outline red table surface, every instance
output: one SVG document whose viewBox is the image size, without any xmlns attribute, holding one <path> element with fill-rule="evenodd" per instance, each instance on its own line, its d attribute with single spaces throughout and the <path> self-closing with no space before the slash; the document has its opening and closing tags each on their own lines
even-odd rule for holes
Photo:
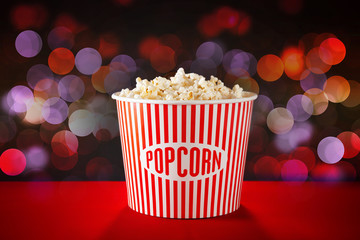
<svg viewBox="0 0 360 240">
<path fill-rule="evenodd" d="M 360 239 L 360 182 L 336 183 L 307 182 L 303 184 L 293 184 L 282 182 L 257 182 L 245 181 L 243 185 L 241 204 L 240 209 L 231 214 L 214 218 L 195 220 L 179 220 L 158 218 L 144 215 L 134 212 L 127 206 L 126 189 L 125 182 L 0 182 L 0 239 L 154 239 L 306 239 Z"/>
</svg>

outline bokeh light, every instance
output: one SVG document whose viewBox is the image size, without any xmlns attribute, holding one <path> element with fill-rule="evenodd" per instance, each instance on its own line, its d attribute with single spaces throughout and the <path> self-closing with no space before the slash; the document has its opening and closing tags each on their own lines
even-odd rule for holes
<svg viewBox="0 0 360 240">
<path fill-rule="evenodd" d="M 331 65 L 324 63 L 321 59 L 319 53 L 319 48 L 313 48 L 307 53 L 306 58 L 306 65 L 308 69 L 312 72 L 316 74 L 321 74 L 325 73 L 329 71 L 331 67 Z"/>
<path fill-rule="evenodd" d="M 55 81 L 50 79 L 44 78 L 46 79 L 43 79 L 38 82 L 37 83 L 34 88 L 34 97 L 40 99 L 46 100 L 53 97 L 60 97 L 60 95 L 58 89 L 58 83 Z"/>
<path fill-rule="evenodd" d="M 360 151 L 360 139 L 358 135 L 356 133 L 348 131 L 346 131 L 341 133 L 336 137 L 343 143 L 345 151 L 344 152 L 343 158 L 350 159 L 358 155 Z"/>
<path fill-rule="evenodd" d="M 112 114 L 107 114 L 100 117 L 95 126 L 93 131 L 93 135 L 95 136 L 97 140 L 102 141 L 109 141 L 119 135 L 118 121 L 116 115 Z"/>
<path fill-rule="evenodd" d="M 36 56 L 41 50 L 42 46 L 42 41 L 40 36 L 35 32 L 31 30 L 27 30 L 22 32 L 17 36 L 15 43 L 15 46 L 17 51 L 21 56 L 29 58 Z"/>
<path fill-rule="evenodd" d="M 299 48 L 295 47 L 286 47 L 282 53 L 281 58 L 283 62 L 285 72 L 288 77 L 293 80 L 299 80 L 303 77 L 304 78 L 305 76 L 301 76 L 305 70 L 305 59 L 304 54 Z"/>
<path fill-rule="evenodd" d="M 63 99 L 68 102 L 73 102 L 79 99 L 83 96 L 85 90 L 85 86 L 82 80 L 82 79 L 75 75 L 65 75 L 59 82 L 58 87 L 58 91 L 62 99 Z"/>
<path fill-rule="evenodd" d="M 86 168 L 86 175 L 88 179 L 93 180 L 102 180 L 102 181 L 106 180 L 110 180 L 113 173 L 113 169 L 111 164 L 108 159 L 107 159 L 103 157 L 96 157 L 94 158 L 93 158 L 87 163 Z"/>
<path fill-rule="evenodd" d="M 95 89 L 99 92 L 104 93 L 106 93 L 105 86 L 104 87 L 104 82 L 106 77 L 110 72 L 110 67 L 108 66 L 101 66 L 98 71 L 93 74 L 91 78 L 91 81 L 94 88 Z"/>
<path fill-rule="evenodd" d="M 332 76 L 326 80 L 324 87 L 324 91 L 329 101 L 336 103 L 342 102 L 346 100 L 350 94 L 350 85 L 346 79 L 340 76 Z"/>
<path fill-rule="evenodd" d="M 190 70 L 191 72 L 195 72 L 202 75 L 208 79 L 211 77 L 209 76 L 216 76 L 217 72 L 217 67 L 215 63 L 210 59 L 197 59 L 191 63 Z"/>
<path fill-rule="evenodd" d="M 109 58 L 113 57 L 119 52 L 121 47 L 120 42 L 116 34 L 111 33 L 109 32 L 110 33 L 105 33 L 100 35 L 100 41 L 98 50 L 100 54 L 103 58 Z"/>
<path fill-rule="evenodd" d="M 319 115 L 325 112 L 328 106 L 328 99 L 325 93 L 321 89 L 315 88 L 310 88 L 312 89 L 308 89 L 304 94 L 304 96 L 308 97 L 311 101 L 313 106 L 313 115 Z"/>
<path fill-rule="evenodd" d="M 43 170 L 48 164 L 50 159 L 50 155 L 46 148 L 41 146 L 33 146 L 23 151 L 26 158 L 27 162 L 26 168 L 32 170 Z"/>
<path fill-rule="evenodd" d="M 48 18 L 48 13 L 47 9 L 43 6 L 39 4 L 21 4 L 15 6 L 10 13 L 11 22 L 16 29 L 21 30 L 32 28 L 38 29 L 42 27 L 46 22 Z"/>
<path fill-rule="evenodd" d="M 268 96 L 262 95 L 260 94 L 254 103 L 253 115 L 252 122 L 253 120 L 254 124 L 258 124 L 261 125 L 266 124 L 266 120 L 268 115 L 270 111 L 274 109 L 274 105 L 272 101 Z"/>
<path fill-rule="evenodd" d="M 254 172 L 256 176 L 259 180 L 275 180 L 279 178 L 280 176 L 280 165 L 278 161 L 274 158 L 270 156 L 264 156 L 259 158 L 256 162 L 254 166 Z"/>
<path fill-rule="evenodd" d="M 278 80 L 282 75 L 284 71 L 284 66 L 282 60 L 277 56 L 272 54 L 268 54 L 260 58 L 257 65 L 257 72 L 262 79 L 270 82 Z"/>
<path fill-rule="evenodd" d="M 217 9 L 216 13 L 216 17 L 218 25 L 222 28 L 231 28 L 235 27 L 238 23 L 240 18 L 239 13 L 239 12 L 232 8 L 227 6 L 224 6 Z"/>
<path fill-rule="evenodd" d="M 346 53 L 346 49 L 344 44 L 343 43 L 343 42 L 336 38 L 328 38 L 323 41 L 320 45 L 319 50 L 319 55 L 320 57 L 326 64 L 333 65 L 339 64 L 345 57 Z"/>
<path fill-rule="evenodd" d="M 310 118 L 310 117 L 313 113 L 314 108 L 313 107 L 312 101 L 306 96 L 301 94 L 297 94 L 297 95 L 292 96 L 289 100 L 286 106 L 286 108 L 290 111 L 293 116 L 295 121 L 305 121 Z"/>
<path fill-rule="evenodd" d="M 273 133 L 278 134 L 282 134 L 286 133 L 291 130 L 294 124 L 294 120 L 293 116 L 290 111 L 285 108 L 281 107 L 278 107 L 274 109 L 268 114 L 267 121 L 267 125 L 268 127 Z"/>
<path fill-rule="evenodd" d="M 72 71 L 73 67 L 74 69 L 75 59 L 73 54 L 69 49 L 65 48 L 55 48 L 50 54 L 48 58 L 48 64 L 51 70 L 55 73 L 60 75 L 64 75 L 67 74 Z"/>
<path fill-rule="evenodd" d="M 314 151 L 309 147 L 303 146 L 299 146 L 301 147 L 297 147 L 290 155 L 289 158 L 292 159 L 296 159 L 302 161 L 306 166 L 309 171 L 310 171 L 315 167 L 316 161 L 316 157 Z"/>
<path fill-rule="evenodd" d="M 125 88 L 130 88 L 131 84 L 130 77 L 128 73 L 127 73 L 123 71 L 118 70 L 114 71 L 111 71 L 106 77 L 104 81 L 104 87 L 106 92 L 111 95 L 113 93 L 121 90 Z"/>
<path fill-rule="evenodd" d="M 51 157 L 50 157 L 52 165 L 57 169 L 62 171 L 66 171 L 70 170 L 74 168 L 78 161 L 78 154 L 76 153 L 70 156 L 63 157 L 58 155 L 54 153 L 51 153 Z"/>
<path fill-rule="evenodd" d="M 196 57 L 199 59 L 209 59 L 218 66 L 221 62 L 223 57 L 223 51 L 222 49 L 217 43 L 213 42 L 204 42 L 198 47 L 196 53 Z"/>
<path fill-rule="evenodd" d="M 58 156 L 64 158 L 66 158 L 74 155 L 77 154 L 78 144 L 78 140 L 76 136 L 71 132 L 67 130 L 64 130 L 57 132 L 53 137 L 51 141 L 51 146 L 54 153 Z M 52 159 L 53 157 L 53 153 L 51 157 Z"/>
<path fill-rule="evenodd" d="M 257 65 L 257 61 L 255 57 L 250 53 L 241 51 L 237 53 L 232 57 L 230 65 L 230 68 L 228 72 L 236 76 L 240 77 L 249 75 L 252 76 L 256 73 Z"/>
<path fill-rule="evenodd" d="M 34 100 L 34 96 L 32 91 L 27 87 L 22 85 L 17 85 L 10 90 L 6 98 L 9 109 L 9 113 L 23 113 L 27 111 L 27 110 Z"/>
<path fill-rule="evenodd" d="M 344 155 L 345 149 L 343 144 L 338 138 L 334 137 L 326 137 L 320 141 L 317 148 L 317 152 L 320 159 L 324 162 L 330 164 L 332 164 L 336 163 L 341 160 Z"/>
<path fill-rule="evenodd" d="M 176 64 L 175 59 L 175 54 L 174 50 L 167 46 L 160 46 L 153 50 L 150 56 L 150 61 L 153 68 L 157 71 L 161 73 L 165 73 L 170 71 L 174 68 Z"/>
<path fill-rule="evenodd" d="M 74 134 L 81 137 L 86 136 L 93 132 L 93 131 L 95 127 L 96 121 L 93 113 L 85 109 L 81 109 L 73 112 L 69 118 L 69 127 L 73 134 Z"/>
<path fill-rule="evenodd" d="M 348 82 L 350 86 L 350 91 L 349 95 L 346 99 L 345 101 L 341 102 L 341 104 L 347 107 L 355 107 L 360 104 L 360 97 L 359 99 L 360 93 L 360 83 L 356 81 L 352 80 L 349 80 Z"/>
<path fill-rule="evenodd" d="M 287 161 L 282 165 L 281 170 L 281 176 L 283 180 L 287 181 L 291 181 L 302 182 L 307 180 L 308 176 L 308 170 L 306 166 L 302 161 L 296 159 L 292 159 Z"/>
<path fill-rule="evenodd" d="M 117 56 L 112 59 L 109 65 L 111 70 L 119 70 L 130 74 L 131 75 L 136 72 L 137 67 L 134 59 L 127 55 L 122 54 Z"/>
<path fill-rule="evenodd" d="M 44 119 L 48 122 L 52 124 L 59 124 L 61 123 L 67 118 L 68 114 L 68 106 L 65 101 L 59 98 L 50 98 L 43 103 L 42 111 L 42 115 Z"/>
<path fill-rule="evenodd" d="M 64 130 L 65 130 L 65 128 L 64 124 L 51 124 L 47 122 L 43 122 L 40 126 L 40 136 L 43 142 L 47 144 L 50 144 L 53 136 L 59 131 Z"/>
<path fill-rule="evenodd" d="M 201 33 L 205 36 L 211 38 L 209 37 L 214 37 L 218 35 L 219 35 L 222 30 L 222 29 L 218 23 L 216 16 L 213 14 L 209 14 L 204 16 L 203 16 L 198 23 L 198 28 L 200 32 Z"/>
<path fill-rule="evenodd" d="M 40 124 L 45 121 L 42 115 L 42 110 L 44 102 L 45 102 L 44 99 L 40 98 L 34 98 L 34 100 L 29 107 L 23 120 L 26 124 L 27 123 L 35 125 Z"/>
<path fill-rule="evenodd" d="M 309 71 L 310 70 L 305 70 L 301 75 L 300 83 L 301 87 L 304 91 L 306 91 L 312 88 L 315 88 L 323 90 L 325 82 L 326 82 L 327 78 L 325 74 L 316 74 Z"/>
<path fill-rule="evenodd" d="M 247 13 L 243 11 L 239 11 L 239 13 L 240 17 L 238 26 L 235 28 L 236 30 L 235 32 L 239 35 L 241 36 L 244 35 L 248 33 L 251 27 L 252 23 L 251 16 L 247 14 Z"/>
<path fill-rule="evenodd" d="M 236 78 L 235 82 L 234 80 L 234 84 L 238 84 L 244 91 L 255 92 L 253 93 L 259 94 L 260 90 L 259 85 L 256 80 L 248 76 L 245 76 L 243 77 Z"/>
<path fill-rule="evenodd" d="M 65 48 L 70 49 L 73 47 L 74 43 L 74 34 L 67 28 L 62 26 L 52 29 L 49 33 L 47 39 L 49 47 L 53 50 L 57 48 Z"/>
<path fill-rule="evenodd" d="M 98 51 L 96 49 L 90 48 L 82 48 L 76 55 L 75 60 L 75 64 L 78 71 L 86 75 L 90 75 L 98 71 L 102 63 L 102 58 Z"/>
<path fill-rule="evenodd" d="M 29 69 L 27 73 L 27 77 L 26 77 L 28 85 L 33 89 L 35 88 L 36 84 L 40 81 L 45 79 L 54 80 L 54 76 L 52 71 L 51 70 L 47 65 L 41 64 L 37 64 L 35 65 L 34 65 L 30 68 Z"/>
<path fill-rule="evenodd" d="M 6 174 L 10 176 L 15 176 L 21 174 L 24 170 L 26 166 L 26 159 L 25 155 L 21 151 L 17 149 L 11 148 L 12 149 L 8 149 L 1 154 L 0 159 L 0 167 L 2 171 Z"/>
<path fill-rule="evenodd" d="M 154 50 L 160 46 L 160 42 L 159 39 L 153 36 L 149 36 L 147 37 L 146 37 L 140 42 L 139 47 L 139 53 L 141 56 L 142 57 L 146 59 L 150 59 L 151 55 Z"/>
<path fill-rule="evenodd" d="M 311 172 L 311 176 L 312 180 L 319 181 L 332 181 L 330 182 L 344 181 L 355 180 L 356 176 L 356 171 L 353 165 L 348 162 L 342 161 L 341 161 L 334 164 L 329 165 L 329 164 L 322 163 L 318 164 L 317 165 Z"/>
</svg>

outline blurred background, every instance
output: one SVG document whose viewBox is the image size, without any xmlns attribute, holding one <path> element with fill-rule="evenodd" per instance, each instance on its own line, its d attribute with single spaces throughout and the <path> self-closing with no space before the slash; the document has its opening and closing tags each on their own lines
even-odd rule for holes
<svg viewBox="0 0 360 240">
<path fill-rule="evenodd" d="M 9 181 L 18 180 L 40 181 L 45 180 L 124 180 L 120 143 L 115 103 L 110 97 L 113 92 L 134 86 L 136 77 L 152 79 L 157 76 L 172 76 L 180 66 L 187 72 L 194 72 L 207 76 L 216 75 L 230 87 L 237 83 L 246 90 L 256 92 L 259 96 L 255 103 L 245 173 L 245 180 L 347 181 L 360 180 L 360 136 L 359 27 L 360 23 L 356 9 L 349 1 L 264 0 L 242 1 L 157 1 L 143 0 L 67 1 L 10 1 L 1 4 L 0 61 L 0 179 Z"/>
</svg>

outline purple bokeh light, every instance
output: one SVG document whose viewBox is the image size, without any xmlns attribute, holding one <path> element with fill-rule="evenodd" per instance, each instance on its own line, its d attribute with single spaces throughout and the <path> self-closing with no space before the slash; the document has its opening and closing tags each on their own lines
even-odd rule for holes
<svg viewBox="0 0 360 240">
<path fill-rule="evenodd" d="M 29 107 L 34 99 L 34 97 L 33 93 L 28 87 L 21 85 L 17 85 L 11 89 L 7 95 L 7 102 L 9 109 L 9 113 L 13 112 L 19 114 L 17 113 L 22 113 L 26 112 Z"/>
<path fill-rule="evenodd" d="M 62 26 L 52 29 L 49 33 L 47 39 L 49 47 L 53 50 L 57 48 L 65 48 L 70 49 L 73 47 L 74 43 L 74 36 L 72 32 L 67 28 Z"/>
<path fill-rule="evenodd" d="M 61 123 L 67 118 L 68 114 L 68 106 L 65 101 L 59 98 L 55 97 L 54 98 L 50 98 L 45 101 L 42 108 L 42 115 L 45 120 L 49 123 L 54 124 L 59 124 Z"/>
<path fill-rule="evenodd" d="M 54 80 L 54 75 L 50 68 L 47 66 L 43 64 L 36 64 L 29 69 L 27 73 L 27 82 L 29 86 L 33 89 L 35 88 L 36 84 L 40 81 L 44 79 L 47 79 Z"/>
<path fill-rule="evenodd" d="M 240 77 L 249 75 L 252 76 L 256 73 L 257 67 L 257 61 L 255 57 L 251 54 L 247 52 L 241 52 L 234 55 L 231 60 L 229 73 L 233 74 L 232 75 Z"/>
<path fill-rule="evenodd" d="M 47 165 L 49 161 L 50 156 L 48 152 L 45 147 L 39 146 L 32 146 L 24 151 L 27 161 L 27 168 L 33 170 L 40 170 L 44 169 Z"/>
<path fill-rule="evenodd" d="M 310 117 L 313 113 L 313 106 L 312 101 L 308 97 L 304 95 L 299 94 L 291 97 L 288 102 L 286 108 L 291 112 L 293 116 L 295 121 L 305 121 L 310 118 Z"/>
<path fill-rule="evenodd" d="M 313 126 L 308 122 L 297 122 L 299 123 L 295 123 L 290 131 L 284 134 L 280 134 L 275 136 L 274 143 L 276 147 L 276 148 L 285 153 L 289 153 L 295 149 L 297 147 L 301 145 L 306 145 L 311 139 L 313 135 Z"/>
<path fill-rule="evenodd" d="M 102 58 L 98 51 L 92 48 L 83 48 L 76 54 L 75 61 L 76 68 L 82 73 L 86 75 L 90 75 L 96 72 L 101 66 L 102 62 Z"/>
<path fill-rule="evenodd" d="M 136 72 L 137 68 L 137 66 L 135 60 L 131 57 L 127 55 L 122 54 L 122 55 L 115 56 L 111 61 L 109 65 L 112 71 L 113 70 L 118 70 L 129 73 L 132 75 Z"/>
<path fill-rule="evenodd" d="M 206 43 L 202 43 L 198 48 L 196 52 L 196 57 L 199 59 L 211 59 L 216 65 L 216 66 L 220 65 L 223 58 L 223 51 L 221 47 L 216 43 L 212 42 L 204 42 Z"/>
<path fill-rule="evenodd" d="M 342 158 L 344 154 L 345 150 L 343 143 L 338 138 L 334 137 L 326 137 L 320 141 L 318 145 L 317 150 L 318 155 L 322 161 L 329 164 L 333 164 L 339 162 Z"/>
<path fill-rule="evenodd" d="M 324 74 L 317 74 L 313 73 L 308 70 L 306 70 L 302 75 L 300 82 L 301 88 L 305 91 L 310 90 L 308 89 L 317 88 L 322 90 L 324 89 L 324 85 L 327 79 L 326 75 Z"/>
<path fill-rule="evenodd" d="M 217 72 L 217 67 L 213 60 L 209 59 L 196 59 L 191 63 L 190 70 L 192 72 L 202 75 L 208 79 L 209 79 L 211 75 L 216 76 Z"/>
<path fill-rule="evenodd" d="M 40 51 L 42 47 L 42 41 L 40 35 L 35 32 L 31 30 L 27 30 L 22 32 L 17 36 L 15 43 L 15 46 L 17 51 L 21 56 L 29 58 L 36 56 Z"/>
<path fill-rule="evenodd" d="M 128 73 L 118 70 L 117 71 L 113 71 L 109 73 L 106 77 L 104 81 L 104 87 L 107 93 L 110 94 L 121 90 L 125 88 L 129 88 L 131 85 L 130 77 Z"/>
<path fill-rule="evenodd" d="M 58 90 L 62 99 L 69 102 L 73 102 L 79 99 L 83 96 L 85 90 L 85 86 L 83 81 L 77 76 L 75 75 L 67 75 L 60 80 L 58 86 Z"/>
</svg>

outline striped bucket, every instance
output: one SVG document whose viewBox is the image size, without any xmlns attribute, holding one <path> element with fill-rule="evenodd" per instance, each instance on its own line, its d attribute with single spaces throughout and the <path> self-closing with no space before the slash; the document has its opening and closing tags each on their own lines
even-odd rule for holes
<svg viewBox="0 0 360 240">
<path fill-rule="evenodd" d="M 186 219 L 205 218 L 223 215 L 234 211 L 239 208 L 241 192 L 253 102 L 256 98 L 257 94 L 247 93 L 248 97 L 239 99 L 214 100 L 206 101 L 199 100 L 193 101 L 172 101 L 150 100 L 125 98 L 112 94 L 117 104 L 120 134 L 127 188 L 128 204 L 130 208 L 140 213 L 160 217 Z"/>
</svg>

